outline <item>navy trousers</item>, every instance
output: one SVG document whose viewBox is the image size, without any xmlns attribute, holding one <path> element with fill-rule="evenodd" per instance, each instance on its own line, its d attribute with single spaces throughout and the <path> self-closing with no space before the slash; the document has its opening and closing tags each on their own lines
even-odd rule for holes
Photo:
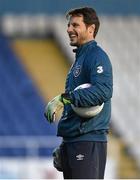
<svg viewBox="0 0 140 180">
<path fill-rule="evenodd" d="M 105 142 L 85 142 L 80 141 L 82 142 L 77 142 L 63 143 L 63 145 L 61 147 L 61 157 L 63 172 L 64 179 L 104 179 L 104 174 L 106 162 L 107 148 L 107 143 Z"/>
</svg>

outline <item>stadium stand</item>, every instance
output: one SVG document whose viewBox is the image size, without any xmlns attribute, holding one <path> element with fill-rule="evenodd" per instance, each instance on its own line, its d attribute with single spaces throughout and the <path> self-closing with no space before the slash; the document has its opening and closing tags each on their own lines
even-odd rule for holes
<svg viewBox="0 0 140 180">
<path fill-rule="evenodd" d="M 59 49 L 58 46 L 54 40 L 50 38 L 44 39 L 35 39 L 31 38 L 29 39 L 16 39 L 12 41 L 12 46 L 14 51 L 18 56 L 20 60 L 21 63 L 33 80 L 41 94 L 43 98 L 46 102 L 50 100 L 58 94 L 64 91 L 65 81 L 66 75 L 69 69 L 69 64 L 65 58 L 63 54 Z"/>
<path fill-rule="evenodd" d="M 38 93 L 34 85 L 31 80 L 23 69 L 19 62 L 17 58 L 10 47 L 8 40 L 1 34 L 0 37 L 0 87 L 1 85 L 0 92 L 0 101 L 1 99 L 0 108 L 0 117 L 1 121 L 0 136 L 4 138 L 3 136 L 13 136 L 11 137 L 18 136 L 28 136 L 29 138 L 35 136 L 34 138 L 42 136 L 45 137 L 46 135 L 46 141 L 50 141 L 49 137 L 55 135 L 55 129 L 56 129 L 55 125 L 49 126 L 48 122 L 46 122 L 44 117 L 43 112 L 45 105 L 44 101 Z M 10 154 L 10 151 L 3 151 L 3 149 L 0 149 L 0 155 L 5 155 L 2 153 Z M 20 155 L 20 152 L 16 153 Z"/>
<path fill-rule="evenodd" d="M 66 33 L 66 27 L 65 18 L 59 14 L 64 14 L 68 9 L 87 5 L 95 7 L 100 16 L 101 26 L 97 39 L 99 43 L 108 53 L 112 61 L 114 72 L 114 94 L 112 104 L 112 121 L 111 126 L 115 137 L 110 136 L 109 145 L 109 167 L 107 167 L 108 177 L 115 178 L 140 178 L 140 137 L 139 132 L 140 126 L 139 119 L 140 113 L 139 109 L 140 105 L 140 95 L 139 91 L 140 83 L 140 73 L 139 69 L 140 65 L 140 56 L 139 52 L 140 42 L 140 0 L 107 0 L 106 2 L 96 1 L 78 1 L 72 0 L 65 3 L 65 0 L 60 1 L 56 0 L 53 1 L 54 7 L 51 0 L 24 0 L 21 4 L 16 0 L 11 1 L 5 0 L 1 0 L 0 12 L 1 16 L 1 29 L 7 36 L 14 37 L 46 37 L 48 34 L 54 37 L 70 63 L 73 63 L 74 55 L 71 48 L 69 46 L 69 41 Z M 34 111 L 34 107 L 30 108 L 34 104 L 37 98 L 40 102 L 40 97 L 33 97 L 37 92 L 30 79 L 19 63 L 18 58 L 12 54 L 8 55 L 11 50 L 8 44 L 8 51 L 7 48 L 7 43 L 5 37 L 1 37 L 0 40 L 0 95 L 0 120 L 4 128 L 0 127 L 0 147 L 5 146 L 5 150 L 1 150 L 0 154 L 6 153 L 2 155 L 25 155 L 25 148 L 19 151 L 15 147 L 15 151 L 11 153 L 6 145 L 11 141 L 10 145 L 14 147 L 20 146 L 19 149 L 25 143 L 31 156 L 36 154 L 35 150 L 38 145 L 41 144 L 45 147 L 52 147 L 51 141 L 56 144 L 57 144 L 56 140 L 53 135 L 52 137 L 55 127 L 44 125 L 44 119 L 41 114 L 44 107 L 44 103 L 41 97 L 41 101 L 36 108 L 37 112 Z M 36 125 L 33 124 L 35 120 L 41 129 L 40 133 Z M 52 149 L 48 149 L 46 154 L 48 155 Z M 46 140 L 48 139 L 48 131 L 51 142 Z M 43 119 L 38 124 L 38 118 Z M 48 126 L 46 132 L 44 126 Z M 23 131 L 22 127 L 23 127 L 27 130 Z M 40 144 L 35 144 L 37 140 Z M 44 155 L 44 149 L 42 148 L 43 153 Z M 15 134 L 19 136 L 14 137 Z M 9 88 L 4 88 L 5 86 Z M 12 128 L 17 126 L 17 128 Z"/>
</svg>

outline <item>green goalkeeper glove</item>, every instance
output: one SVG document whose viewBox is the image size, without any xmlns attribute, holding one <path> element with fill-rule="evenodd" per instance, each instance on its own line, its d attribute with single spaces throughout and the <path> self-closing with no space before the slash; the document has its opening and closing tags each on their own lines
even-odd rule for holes
<svg viewBox="0 0 140 180">
<path fill-rule="evenodd" d="M 45 109 L 45 114 L 44 114 L 47 119 L 50 123 L 54 122 L 56 119 L 56 112 L 63 108 L 65 104 L 69 104 L 71 103 L 70 100 L 63 98 L 62 95 L 59 95 L 57 96 L 49 102 Z"/>
</svg>

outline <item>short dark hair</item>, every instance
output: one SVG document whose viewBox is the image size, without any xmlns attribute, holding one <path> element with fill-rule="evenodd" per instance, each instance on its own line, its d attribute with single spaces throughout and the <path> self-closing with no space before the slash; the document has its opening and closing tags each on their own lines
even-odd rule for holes
<svg viewBox="0 0 140 180">
<path fill-rule="evenodd" d="M 67 20 L 70 16 L 79 16 L 83 15 L 83 20 L 86 25 L 90 25 L 94 24 L 95 26 L 95 30 L 93 36 L 95 37 L 97 34 L 100 24 L 99 19 L 96 12 L 93 8 L 87 7 L 81 7 L 83 8 L 78 8 L 70 10 L 66 15 Z"/>
</svg>

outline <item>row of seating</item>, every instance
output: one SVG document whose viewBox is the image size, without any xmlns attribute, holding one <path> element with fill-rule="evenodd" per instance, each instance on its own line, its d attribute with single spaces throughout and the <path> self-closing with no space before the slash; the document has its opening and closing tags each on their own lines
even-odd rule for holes
<svg viewBox="0 0 140 180">
<path fill-rule="evenodd" d="M 45 102 L 37 90 L 31 79 L 23 68 L 19 61 L 17 56 L 15 55 L 10 46 L 10 42 L 0 33 L 0 120 L 1 124 L 0 129 L 0 137 L 10 136 L 14 137 L 15 136 L 29 136 L 36 136 L 34 137 L 42 136 L 46 136 L 46 141 L 50 141 L 47 136 L 56 134 L 56 125 L 51 125 L 45 120 L 44 113 Z M 8 155 L 7 153 L 12 154 L 10 153 L 16 151 L 11 151 L 0 149 L 0 155 Z M 19 150 L 17 154 L 21 154 Z M 23 148 L 22 151 L 26 151 Z"/>
</svg>

